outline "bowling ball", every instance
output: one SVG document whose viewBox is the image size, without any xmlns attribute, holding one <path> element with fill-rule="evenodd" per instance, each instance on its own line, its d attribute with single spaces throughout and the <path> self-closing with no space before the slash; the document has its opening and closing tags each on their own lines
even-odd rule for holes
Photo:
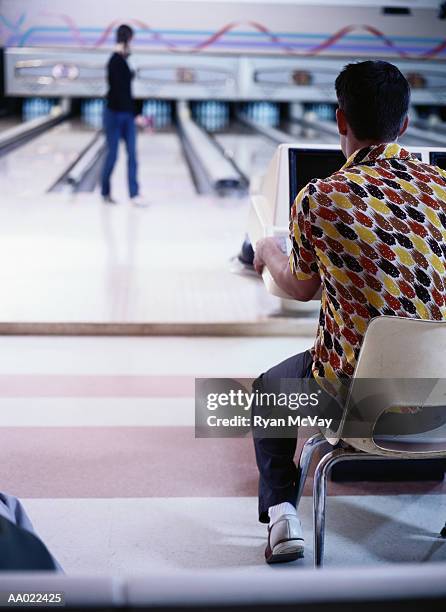
<svg viewBox="0 0 446 612">
<path fill-rule="evenodd" d="M 135 118 L 135 122 L 138 127 L 143 130 L 153 130 L 154 126 L 153 116 L 139 115 Z"/>
</svg>

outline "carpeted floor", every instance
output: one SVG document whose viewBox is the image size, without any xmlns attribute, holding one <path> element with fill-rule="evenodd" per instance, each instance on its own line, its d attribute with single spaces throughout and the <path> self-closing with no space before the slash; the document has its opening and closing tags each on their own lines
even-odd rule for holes
<svg viewBox="0 0 446 612">
<path fill-rule="evenodd" d="M 298 571 L 299 567 L 312 566 L 312 518 L 311 499 L 304 496 L 300 510 L 306 541 L 306 554 L 303 560 L 281 566 L 266 566 L 263 561 L 266 527 L 256 522 L 256 499 L 252 497 L 191 497 L 161 498 L 154 497 L 133 499 L 30 499 L 25 501 L 36 528 L 68 573 L 104 573 L 132 575 L 155 571 L 179 572 L 188 569 L 236 568 L 240 571 Z M 325 563 L 326 567 L 347 567 L 402 562 L 446 561 L 446 540 L 439 538 L 438 533 L 446 518 L 446 500 L 444 496 L 417 495 L 379 496 L 338 496 L 330 498 L 327 508 L 326 552 Z"/>
<path fill-rule="evenodd" d="M 240 571 L 292 571 L 312 564 L 311 474 L 300 510 L 306 537 L 307 557 L 289 567 L 266 567 L 263 561 L 266 527 L 257 523 L 256 504 L 257 475 L 251 439 L 195 439 L 194 434 L 194 376 L 254 376 L 269 366 L 308 346 L 308 339 L 262 338 L 3 338 L 0 359 L 0 446 L 2 450 L 0 490 L 22 497 L 39 533 L 68 572 L 134 574 L 155 570 L 180 571 L 197 568 L 236 568 Z M 446 560 L 446 543 L 437 536 L 446 519 L 446 484 L 437 482 L 411 483 L 360 483 L 330 484 L 327 520 L 326 565 L 346 567 L 386 563 Z"/>
</svg>

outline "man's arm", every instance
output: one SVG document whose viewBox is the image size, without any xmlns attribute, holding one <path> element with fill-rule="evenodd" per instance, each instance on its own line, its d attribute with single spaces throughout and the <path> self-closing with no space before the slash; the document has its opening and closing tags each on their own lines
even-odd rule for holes
<svg viewBox="0 0 446 612">
<path fill-rule="evenodd" d="M 305 302 L 320 297 L 320 288 L 321 284 L 320 277 L 316 275 L 307 280 L 298 280 L 292 273 L 289 262 L 289 258 L 281 249 L 277 243 L 275 238 L 269 237 L 258 241 L 256 245 L 254 264 L 256 271 L 261 274 L 265 265 L 279 288 L 296 300 Z"/>
</svg>

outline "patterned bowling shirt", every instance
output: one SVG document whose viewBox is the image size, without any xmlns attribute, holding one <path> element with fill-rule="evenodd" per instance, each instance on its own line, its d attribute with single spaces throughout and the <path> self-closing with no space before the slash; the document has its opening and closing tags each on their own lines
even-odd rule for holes
<svg viewBox="0 0 446 612">
<path fill-rule="evenodd" d="M 313 349 L 313 376 L 329 391 L 336 392 L 340 382 L 352 377 L 367 324 L 372 317 L 388 315 L 438 320 L 446 319 L 446 171 L 423 163 L 396 143 L 368 147 L 354 153 L 340 170 L 326 179 L 313 179 L 297 196 L 292 209 L 290 227 L 292 246 L 290 262 L 292 272 L 298 279 L 306 280 L 317 274 L 321 277 L 322 297 L 317 335 Z"/>
</svg>

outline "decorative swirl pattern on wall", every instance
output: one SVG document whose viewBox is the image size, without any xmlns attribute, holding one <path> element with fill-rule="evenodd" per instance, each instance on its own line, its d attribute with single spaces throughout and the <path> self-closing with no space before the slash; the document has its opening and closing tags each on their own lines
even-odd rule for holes
<svg viewBox="0 0 446 612">
<path fill-rule="evenodd" d="M 228 50 L 242 47 L 249 52 L 257 51 L 259 47 L 288 55 L 299 56 L 312 56 L 344 53 L 345 55 L 386 52 L 389 56 L 414 59 L 434 59 L 446 52 L 446 40 L 428 40 L 405 36 L 405 40 L 412 42 L 413 47 L 403 47 L 393 39 L 374 27 L 366 24 L 347 25 L 333 34 L 321 35 L 295 32 L 292 36 L 297 39 L 307 41 L 295 43 L 289 40 L 290 34 L 276 33 L 261 23 L 254 21 L 229 23 L 213 33 L 205 33 L 201 40 L 196 40 L 197 33 L 186 30 L 177 30 L 176 34 L 180 39 L 167 36 L 165 31 L 159 30 L 141 20 L 131 18 L 130 23 L 147 36 L 136 41 L 141 46 L 153 45 L 174 52 L 190 52 L 197 53 L 224 45 Z M 65 25 L 61 27 L 37 25 L 24 28 L 27 15 L 21 15 L 14 23 L 0 14 L 0 23 L 9 32 L 4 41 L 7 46 L 24 46 L 36 44 L 61 44 L 92 48 L 100 48 L 109 41 L 118 21 L 114 20 L 103 29 L 97 28 L 80 28 L 69 15 L 44 13 L 46 17 L 57 18 Z M 340 44 L 344 39 L 356 32 L 365 32 L 365 36 L 354 36 L 355 40 L 362 38 L 366 45 L 353 42 L 352 37 L 345 42 L 348 46 Z M 308 40 L 312 38 L 319 39 L 315 45 Z M 248 33 L 238 29 L 249 27 Z M 383 46 L 376 46 L 376 41 L 380 41 Z M 251 41 L 244 39 L 250 35 Z"/>
</svg>

